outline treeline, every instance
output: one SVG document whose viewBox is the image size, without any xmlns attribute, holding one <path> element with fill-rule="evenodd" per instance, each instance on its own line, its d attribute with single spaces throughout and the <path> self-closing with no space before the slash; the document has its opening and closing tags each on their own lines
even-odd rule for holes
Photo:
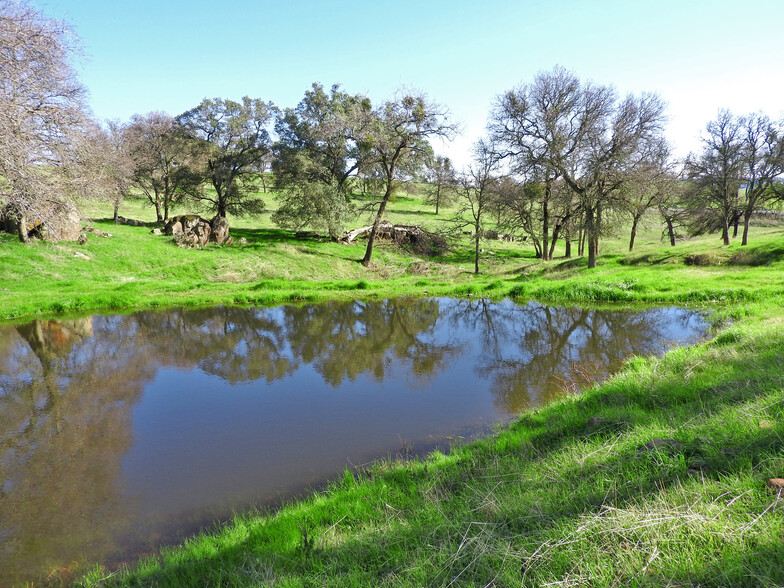
<svg viewBox="0 0 784 588">
<path fill-rule="evenodd" d="M 13 0 L 0 0 L 0 65 L 5 83 L 0 85 L 0 197 L 21 228 L 31 215 L 44 216 L 42 202 L 55 197 L 111 194 L 116 215 L 122 199 L 135 187 L 154 205 L 159 222 L 167 219 L 173 206 L 183 203 L 218 216 L 256 214 L 266 209 L 256 187 L 272 178 L 281 203 L 272 218 L 281 228 L 309 228 L 340 239 L 362 196 L 373 196 L 375 217 L 363 263 L 370 263 L 376 234 L 390 198 L 402 182 L 425 182 L 426 198 L 438 213 L 445 204 L 460 204 L 450 220 L 456 228 L 470 226 L 475 239 L 477 272 L 480 239 L 488 228 L 528 239 L 543 260 L 552 258 L 556 244 L 562 241 L 566 256 L 587 254 L 589 267 L 595 266 L 601 236 L 624 219 L 631 224 L 630 251 L 644 213 L 658 209 L 671 244 L 682 231 L 693 233 L 721 230 L 725 244 L 743 220 L 743 243 L 747 244 L 750 218 L 759 208 L 784 197 L 779 179 L 784 171 L 784 124 L 759 114 L 738 117 L 725 110 L 706 126 L 702 150 L 681 162 L 674 161 L 664 137 L 665 105 L 656 94 L 619 97 L 611 87 L 582 82 L 575 74 L 558 67 L 498 97 L 489 111 L 487 135 L 475 144 L 471 165 L 457 171 L 448 158 L 433 153 L 431 138 L 451 139 L 458 131 L 444 107 L 417 93 L 402 93 L 375 106 L 366 96 L 314 83 L 297 106 L 284 109 L 258 99 L 208 99 L 176 117 L 159 112 L 135 115 L 128 122 L 99 125 L 84 106 L 84 92 L 67 61 L 74 50 L 68 28 Z"/>
</svg>

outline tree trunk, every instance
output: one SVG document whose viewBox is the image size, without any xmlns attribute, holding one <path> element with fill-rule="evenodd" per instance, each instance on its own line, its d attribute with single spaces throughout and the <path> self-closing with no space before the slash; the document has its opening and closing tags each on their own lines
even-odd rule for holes
<svg viewBox="0 0 784 588">
<path fill-rule="evenodd" d="M 565 235 L 565 252 L 564 257 L 568 259 L 572 257 L 572 253 L 571 248 L 572 248 L 572 244 L 570 236 L 567 231 Z"/>
<path fill-rule="evenodd" d="M 588 268 L 595 268 L 597 263 L 598 237 L 597 219 L 595 218 L 593 209 L 589 207 L 586 211 L 585 222 L 585 230 L 588 249 Z"/>
<path fill-rule="evenodd" d="M 597 266 L 598 246 L 598 236 L 594 235 L 588 235 L 588 268 L 594 268 Z"/>
<path fill-rule="evenodd" d="M 27 230 L 27 221 L 26 216 L 23 212 L 18 215 L 18 221 L 17 232 L 20 242 L 24 243 L 26 244 L 30 242 Z"/>
<path fill-rule="evenodd" d="M 161 204 L 159 200 L 156 200 L 155 205 L 156 218 L 158 222 L 162 222 L 163 218 L 161 210 Z"/>
<path fill-rule="evenodd" d="M 730 245 L 729 229 L 729 225 L 728 220 L 726 217 L 723 219 L 722 234 L 722 240 L 724 245 Z"/>
<path fill-rule="evenodd" d="M 547 259 L 552 261 L 554 254 L 554 250 L 556 246 L 559 236 L 561 227 L 561 223 L 557 223 L 554 228 L 552 236 L 552 240 L 550 246 Z"/>
<path fill-rule="evenodd" d="M 548 181 L 545 188 L 545 196 L 542 203 L 542 261 L 548 261 L 549 257 L 549 252 L 548 248 L 549 242 L 549 208 L 548 206 L 550 186 Z"/>
<path fill-rule="evenodd" d="M 629 252 L 632 252 L 633 250 L 637 229 L 638 224 L 640 217 L 635 215 L 633 218 L 633 223 L 631 229 L 630 241 L 629 246 Z"/>
<path fill-rule="evenodd" d="M 227 205 L 230 183 L 217 181 L 213 178 L 211 182 L 216 192 L 217 217 L 226 218 Z"/>
<path fill-rule="evenodd" d="M 744 215 L 744 228 L 742 237 L 742 241 L 741 245 L 745 247 L 748 243 L 748 237 L 751 212 L 747 210 Z"/>
<path fill-rule="evenodd" d="M 436 194 L 435 205 L 435 215 L 438 215 L 439 211 L 440 194 L 438 193 Z"/>
<path fill-rule="evenodd" d="M 361 263 L 365 266 L 369 266 L 371 260 L 375 238 L 387 204 L 392 192 L 392 180 L 388 178 L 387 187 L 368 238 L 368 243 L 365 254 Z"/>
<path fill-rule="evenodd" d="M 119 205 L 120 199 L 118 195 L 114 200 L 113 207 L 113 221 L 116 223 L 118 219 L 119 214 Z"/>
<path fill-rule="evenodd" d="M 667 228 L 671 247 L 675 247 L 676 243 L 675 237 L 675 233 L 672 219 L 668 217 L 665 217 L 665 221 L 667 225 Z"/>
<path fill-rule="evenodd" d="M 477 274 L 479 273 L 479 260 L 480 238 L 480 225 L 478 221 L 475 224 L 475 268 L 474 273 Z"/>
</svg>

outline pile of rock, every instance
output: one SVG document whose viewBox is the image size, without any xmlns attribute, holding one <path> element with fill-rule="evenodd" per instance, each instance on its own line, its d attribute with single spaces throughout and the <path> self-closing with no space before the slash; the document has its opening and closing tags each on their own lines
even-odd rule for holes
<svg viewBox="0 0 784 588">
<path fill-rule="evenodd" d="M 185 248 L 201 248 L 212 242 L 220 245 L 232 243 L 232 238 L 229 233 L 229 223 L 224 217 L 215 216 L 212 220 L 207 220 L 197 215 L 179 215 L 169 219 L 164 225 L 164 235 L 174 236 L 174 242 L 177 246 Z"/>
</svg>

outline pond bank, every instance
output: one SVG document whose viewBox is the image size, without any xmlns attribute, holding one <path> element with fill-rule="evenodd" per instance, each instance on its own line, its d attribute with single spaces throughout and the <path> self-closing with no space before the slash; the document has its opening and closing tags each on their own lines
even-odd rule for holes
<svg viewBox="0 0 784 588">
<path fill-rule="evenodd" d="M 577 579 L 596 585 L 775 585 L 784 581 L 781 504 L 765 482 L 784 475 L 784 320 L 779 309 L 751 309 L 752 317 L 723 331 L 714 341 L 672 351 L 661 359 L 634 359 L 621 374 L 597 388 L 526 415 L 498 434 L 445 454 L 437 453 L 422 461 L 378 463 L 364 471 L 348 471 L 326 491 L 272 513 L 241 515 L 224 527 L 141 562 L 129 574 L 107 575 L 95 570 L 82 585 L 234 585 L 404 586 L 439 585 L 536 585 Z"/>
<path fill-rule="evenodd" d="M 0 553 L 0 585 L 36 580 L 65 565 L 77 571 L 75 562 L 116 564 L 132 562 L 162 545 L 175 543 L 237 510 L 277 504 L 335 478 L 346 467 L 400 454 L 409 457 L 450 448 L 450 440 L 486 436 L 497 426 L 618 371 L 630 356 L 660 356 L 668 349 L 702 340 L 709 326 L 697 312 L 673 307 L 635 310 L 562 307 L 471 299 L 409 297 L 390 300 L 260 308 L 224 307 L 137 312 L 126 315 L 95 315 L 68 320 L 38 320 L 14 327 L 0 327 L 0 385 L 0 447 L 7 447 L 1 475 L 0 530 L 8 544 Z"/>
</svg>

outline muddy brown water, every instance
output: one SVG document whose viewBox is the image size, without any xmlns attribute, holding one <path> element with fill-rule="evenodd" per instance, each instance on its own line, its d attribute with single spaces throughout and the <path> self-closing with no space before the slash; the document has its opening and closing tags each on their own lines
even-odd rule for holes
<svg viewBox="0 0 784 588">
<path fill-rule="evenodd" d="M 419 298 L 270 308 L 219 307 L 49 321 L 0 328 L 0 586 L 67 578 L 96 562 L 109 566 L 128 561 L 229 516 L 233 510 L 272 504 L 320 484 L 347 468 L 403 452 L 421 452 L 460 436 L 469 437 L 617 370 L 630 355 L 661 354 L 671 347 L 697 342 L 708 328 L 697 312 L 673 307 L 632 311 L 549 307 L 534 303 Z"/>
</svg>

